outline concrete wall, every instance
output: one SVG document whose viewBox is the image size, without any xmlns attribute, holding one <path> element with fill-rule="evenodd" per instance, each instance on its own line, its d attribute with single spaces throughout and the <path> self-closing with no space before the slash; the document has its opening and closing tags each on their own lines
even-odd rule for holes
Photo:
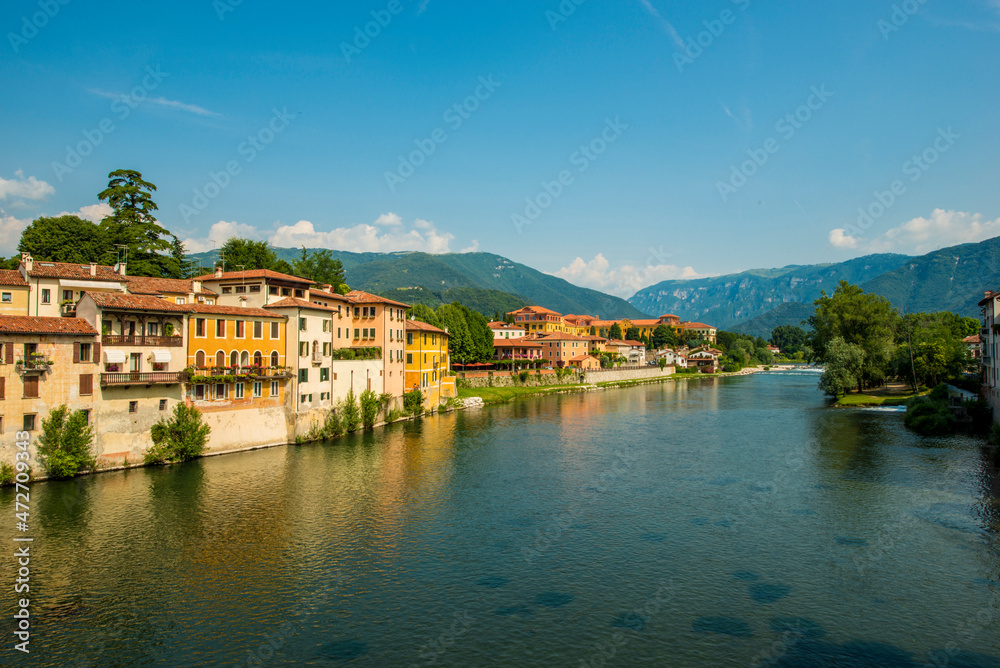
<svg viewBox="0 0 1000 668">
<path fill-rule="evenodd" d="M 271 406 L 235 411 L 224 411 L 203 413 L 203 421 L 212 428 L 206 451 L 215 452 L 286 443 L 293 440 L 294 419 L 291 413 L 282 406 Z"/>
<path fill-rule="evenodd" d="M 674 367 L 668 366 L 661 370 L 657 367 L 653 366 L 647 366 L 642 368 L 622 369 L 605 369 L 585 372 L 585 383 L 599 383 L 603 382 L 635 380 L 658 378 L 669 376 L 674 373 Z"/>
<path fill-rule="evenodd" d="M 130 462 L 141 462 L 143 454 L 152 444 L 150 429 L 160 419 L 171 415 L 175 404 L 182 401 L 182 384 L 168 385 L 110 387 L 99 389 L 100 395 L 95 404 L 95 448 L 98 459 L 119 463 L 127 457 Z M 136 413 L 129 413 L 129 403 L 136 401 Z M 166 400 L 164 408 L 160 409 L 160 400 Z"/>
<path fill-rule="evenodd" d="M 638 368 L 606 369 L 582 372 L 574 370 L 560 380 L 554 370 L 542 370 L 540 376 L 533 370 L 529 371 L 528 381 L 521 383 L 517 373 L 494 371 L 491 379 L 488 372 L 467 373 L 460 377 L 461 386 L 474 388 L 524 386 L 528 387 L 557 385 L 588 384 L 616 381 L 638 380 L 665 377 L 674 374 L 674 368 L 669 366 L 662 371 L 657 367 L 646 366 Z"/>
</svg>

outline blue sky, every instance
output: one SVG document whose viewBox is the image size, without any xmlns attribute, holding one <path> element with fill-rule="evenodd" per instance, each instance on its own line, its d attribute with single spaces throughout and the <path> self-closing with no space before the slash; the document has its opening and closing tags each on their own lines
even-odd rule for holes
<svg viewBox="0 0 1000 668">
<path fill-rule="evenodd" d="M 1 11 L 0 71 L 7 95 L 0 111 L 0 252 L 12 253 L 21 228 L 36 216 L 73 212 L 99 219 L 97 196 L 114 168 L 137 169 L 158 186 L 159 220 L 198 251 L 239 232 L 276 243 L 362 250 L 490 251 L 587 286 L 625 296 L 659 280 L 790 264 L 837 261 L 872 252 L 918 253 L 1000 234 L 1000 76 L 1000 0 L 853 1 L 818 3 L 716 0 L 694 3 L 662 0 L 499 2 L 416 0 L 281 5 L 247 0 L 91 4 L 78 0 L 10 0 Z"/>
</svg>

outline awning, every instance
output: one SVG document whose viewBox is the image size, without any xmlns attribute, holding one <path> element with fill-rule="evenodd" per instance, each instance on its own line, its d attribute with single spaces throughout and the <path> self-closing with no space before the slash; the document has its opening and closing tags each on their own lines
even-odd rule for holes
<svg viewBox="0 0 1000 668">
<path fill-rule="evenodd" d="M 166 350 L 152 350 L 153 363 L 166 364 L 170 363 L 171 359 L 171 355 L 170 351 Z"/>
<path fill-rule="evenodd" d="M 122 364 L 126 362 L 126 355 L 122 350 L 105 349 L 104 352 L 105 358 L 107 363 L 116 364 Z"/>
<path fill-rule="evenodd" d="M 106 291 L 110 289 L 124 291 L 123 286 L 119 283 L 107 281 L 96 281 L 74 280 L 60 279 L 60 287 L 83 289 L 92 289 Z"/>
</svg>

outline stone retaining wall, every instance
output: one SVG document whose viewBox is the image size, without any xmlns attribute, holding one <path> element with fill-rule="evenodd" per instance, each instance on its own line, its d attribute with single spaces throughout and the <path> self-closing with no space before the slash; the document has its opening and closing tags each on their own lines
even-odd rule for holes
<svg viewBox="0 0 1000 668">
<path fill-rule="evenodd" d="M 460 386 L 473 388 L 492 387 L 531 387 L 588 384 L 616 381 L 638 380 L 665 377 L 674 374 L 674 368 L 669 366 L 662 370 L 657 367 L 648 367 L 594 370 L 583 372 L 572 370 L 560 380 L 555 370 L 529 371 L 527 381 L 522 383 L 517 373 L 505 371 L 464 373 L 459 375 Z"/>
</svg>

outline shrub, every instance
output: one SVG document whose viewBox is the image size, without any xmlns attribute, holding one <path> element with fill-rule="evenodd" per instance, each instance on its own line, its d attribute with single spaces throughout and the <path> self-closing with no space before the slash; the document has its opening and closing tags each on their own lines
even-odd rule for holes
<svg viewBox="0 0 1000 668">
<path fill-rule="evenodd" d="M 947 402 L 936 401 L 928 397 L 917 397 L 909 402 L 904 422 L 907 427 L 923 435 L 940 435 L 954 432 L 956 421 L 953 412 Z"/>
<path fill-rule="evenodd" d="M 528 370 L 523 370 L 518 373 L 518 377 L 520 384 L 524 384 L 528 381 L 530 374 Z"/>
<path fill-rule="evenodd" d="M 381 404 L 378 396 L 372 390 L 364 390 L 360 396 L 360 406 L 361 418 L 363 425 L 366 429 L 370 429 L 374 427 L 381 409 Z"/>
<path fill-rule="evenodd" d="M 0 487 L 9 486 L 13 485 L 15 481 L 15 470 L 13 465 L 4 461 L 3 463 L 0 463 Z"/>
<path fill-rule="evenodd" d="M 324 427 L 325 436 L 328 438 L 338 437 L 344 433 L 344 427 L 343 422 L 337 408 L 333 408 L 327 415 Z"/>
<path fill-rule="evenodd" d="M 388 423 L 394 422 L 400 419 L 404 415 L 402 411 L 396 408 L 392 408 L 386 413 L 385 420 Z"/>
<path fill-rule="evenodd" d="M 203 422 L 201 413 L 195 408 L 179 403 L 174 406 L 173 414 L 168 418 L 163 418 L 151 427 L 151 438 L 154 444 L 144 455 L 145 464 L 160 464 L 189 461 L 203 455 L 211 428 Z"/>
<path fill-rule="evenodd" d="M 404 394 L 403 398 L 404 412 L 414 416 L 420 415 L 422 411 L 423 397 L 422 392 L 418 389 Z"/>
<path fill-rule="evenodd" d="M 361 427 L 361 412 L 355 395 L 352 388 L 343 401 L 341 408 L 343 424 L 345 432 L 355 432 Z"/>
<path fill-rule="evenodd" d="M 75 476 L 85 470 L 93 470 L 96 466 L 96 457 L 92 452 L 94 436 L 92 428 L 88 424 L 86 415 L 82 410 L 71 414 L 65 404 L 51 411 L 48 418 L 42 422 L 43 433 L 38 437 L 37 444 L 39 459 L 48 476 L 56 478 L 67 478 Z"/>
</svg>

